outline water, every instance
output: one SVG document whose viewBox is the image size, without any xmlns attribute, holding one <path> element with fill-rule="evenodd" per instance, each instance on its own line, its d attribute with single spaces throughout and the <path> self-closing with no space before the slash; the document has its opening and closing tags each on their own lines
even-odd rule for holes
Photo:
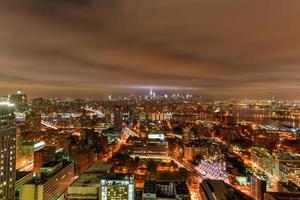
<svg viewBox="0 0 300 200">
<path fill-rule="evenodd" d="M 254 122 L 258 124 L 271 125 L 278 126 L 276 127 L 285 125 L 286 126 L 290 126 L 296 128 L 300 128 L 300 123 L 299 118 L 292 118 L 276 119 L 272 118 L 273 111 L 269 110 L 262 110 L 247 108 L 243 108 L 245 109 L 241 109 L 233 111 L 233 115 L 237 121 L 249 121 Z"/>
</svg>

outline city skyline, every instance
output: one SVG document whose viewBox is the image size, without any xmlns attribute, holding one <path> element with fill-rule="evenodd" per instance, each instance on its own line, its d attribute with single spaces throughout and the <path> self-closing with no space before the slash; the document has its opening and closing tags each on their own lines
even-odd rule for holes
<svg viewBox="0 0 300 200">
<path fill-rule="evenodd" d="M 0 200 L 155 200 L 274 200 L 300 199 L 300 32 L 299 21 L 300 1 L 258 0 L 89 0 L 2 0 L 0 8 Z"/>
<path fill-rule="evenodd" d="M 63 97 L 98 97 L 110 94 L 136 93 L 151 88 L 163 91 L 186 91 L 197 95 L 245 98 L 272 98 L 299 99 L 299 52 L 300 47 L 298 21 L 299 2 L 291 1 L 287 4 L 277 1 L 242 1 L 175 0 L 169 1 L 139 1 L 135 0 L 113 1 L 78 0 L 74 1 L 39 1 L 25 0 L 21 2 L 8 0 L 4 0 L 0 10 L 0 41 L 0 95 L 11 93 L 20 88 L 32 96 Z"/>
<path fill-rule="evenodd" d="M 300 101 L 258 100 L 226 100 L 219 98 L 201 98 L 188 94 L 161 95 L 151 87 L 145 95 L 135 96 L 131 95 L 122 97 L 110 95 L 104 99 L 87 99 L 35 98 L 20 90 L 15 93 L 0 98 L 0 173 L 0 194 L 5 199 L 35 200 L 66 199 L 72 200 L 85 199 L 110 200 L 167 199 L 178 200 L 234 199 L 257 200 L 300 198 L 300 145 Z"/>
</svg>

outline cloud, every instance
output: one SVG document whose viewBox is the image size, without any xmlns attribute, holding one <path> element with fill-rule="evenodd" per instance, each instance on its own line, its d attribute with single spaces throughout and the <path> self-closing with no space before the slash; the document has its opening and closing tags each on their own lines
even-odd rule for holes
<svg viewBox="0 0 300 200">
<path fill-rule="evenodd" d="M 63 88 L 68 87 L 70 96 L 98 96 L 102 93 L 122 93 L 149 86 L 157 86 L 161 89 L 191 89 L 194 93 L 209 95 L 260 97 L 281 96 L 298 99 L 299 88 L 298 83 L 299 79 L 300 29 L 298 25 L 299 19 L 300 1 L 291 0 L 288 4 L 278 0 L 255 0 L 251 1 L 229 0 L 168 0 L 162 1 L 142 0 L 38 0 L 3 0 L 0 10 L 0 78 L 0 92 L 5 93 L 10 88 L 23 87 L 34 95 L 43 95 L 48 92 L 58 96 L 65 95 Z"/>
</svg>

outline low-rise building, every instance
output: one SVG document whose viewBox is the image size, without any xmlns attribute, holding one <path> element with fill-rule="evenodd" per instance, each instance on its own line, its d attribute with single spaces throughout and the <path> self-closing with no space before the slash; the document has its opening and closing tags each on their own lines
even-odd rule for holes
<svg viewBox="0 0 300 200">
<path fill-rule="evenodd" d="M 145 184 L 143 192 L 143 199 L 146 200 L 161 200 L 165 199 L 172 200 L 186 200 L 190 199 L 190 195 L 189 190 L 185 182 L 179 181 L 171 182 L 173 181 L 155 181 L 149 180 L 145 182 Z"/>
<path fill-rule="evenodd" d="M 134 190 L 135 185 L 134 180 L 134 176 L 131 175 L 117 174 L 110 173 L 105 176 L 101 179 L 101 200 L 134 200 L 135 188 Z"/>
<path fill-rule="evenodd" d="M 134 139 L 133 144 L 131 155 L 131 157 L 138 157 L 142 159 L 164 159 L 168 158 L 168 142 L 164 140 L 156 139 Z"/>
</svg>

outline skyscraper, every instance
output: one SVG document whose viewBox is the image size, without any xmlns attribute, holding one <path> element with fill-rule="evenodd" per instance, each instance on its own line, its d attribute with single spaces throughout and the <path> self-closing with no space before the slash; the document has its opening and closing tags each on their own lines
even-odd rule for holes
<svg viewBox="0 0 300 200">
<path fill-rule="evenodd" d="M 9 200 L 15 198 L 15 180 L 16 176 L 15 172 L 16 160 L 16 130 L 14 116 L 14 104 L 12 104 L 7 101 L 0 101 L 0 200 Z"/>
<path fill-rule="evenodd" d="M 16 93 L 16 94 L 11 95 L 9 99 L 9 101 L 15 105 L 15 109 L 18 111 L 22 112 L 23 111 L 27 108 L 27 98 L 26 94 L 25 94 L 20 90 L 19 89 Z"/>
<path fill-rule="evenodd" d="M 121 107 L 119 106 L 117 106 L 114 111 L 114 130 L 115 134 L 121 134 L 122 132 L 122 116 Z"/>
</svg>

